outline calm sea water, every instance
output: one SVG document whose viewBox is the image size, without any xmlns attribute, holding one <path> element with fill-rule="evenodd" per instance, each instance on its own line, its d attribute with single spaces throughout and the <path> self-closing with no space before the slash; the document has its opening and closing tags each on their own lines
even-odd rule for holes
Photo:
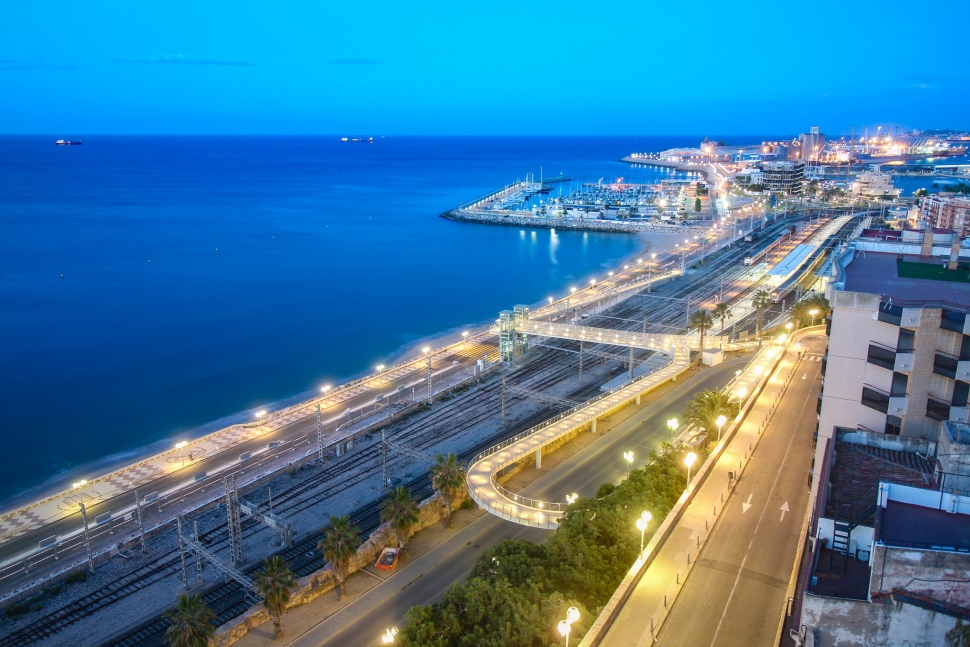
<svg viewBox="0 0 970 647">
<path fill-rule="evenodd" d="M 341 143 L 337 137 L 89 137 L 78 147 L 54 147 L 54 137 L 1 137 L 0 142 L 0 405 L 4 446 L 0 475 L 0 500 L 40 484 L 97 470 L 96 464 L 220 425 L 242 413 L 367 371 L 418 338 L 495 318 L 499 310 L 561 293 L 565 284 L 611 265 L 639 248 L 635 237 L 468 225 L 442 220 L 437 214 L 531 173 L 565 174 L 579 181 L 617 178 L 645 181 L 668 175 L 615 162 L 624 154 L 694 143 L 697 138 L 385 138 L 370 144 Z"/>
</svg>

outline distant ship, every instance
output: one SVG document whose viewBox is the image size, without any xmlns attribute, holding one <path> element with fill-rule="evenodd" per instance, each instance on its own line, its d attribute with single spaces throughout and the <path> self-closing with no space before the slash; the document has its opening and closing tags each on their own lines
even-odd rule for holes
<svg viewBox="0 0 970 647">
<path fill-rule="evenodd" d="M 354 138 L 342 137 L 339 141 L 346 142 L 370 143 L 374 143 L 374 139 L 375 138 L 371 137 L 367 139 L 361 138 Z"/>
<path fill-rule="evenodd" d="M 71 140 L 59 139 L 54 143 L 59 146 L 64 146 L 81 145 L 83 144 L 82 140 L 72 141 Z"/>
</svg>

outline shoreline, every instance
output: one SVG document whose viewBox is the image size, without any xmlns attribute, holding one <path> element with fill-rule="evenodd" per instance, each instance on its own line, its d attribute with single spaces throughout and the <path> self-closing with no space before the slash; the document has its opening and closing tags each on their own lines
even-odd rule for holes
<svg viewBox="0 0 970 647">
<path fill-rule="evenodd" d="M 236 426 L 251 425 L 255 409 L 237 411 L 189 429 L 172 433 L 133 449 L 116 452 L 54 474 L 38 484 L 23 490 L 0 502 L 0 518 L 45 501 L 64 492 L 65 483 L 82 478 L 89 480 L 101 479 L 115 472 L 171 451 L 173 439 L 180 438 L 193 442 Z M 485 332 L 498 315 L 497 311 L 494 316 L 471 324 L 460 324 L 451 328 L 435 332 L 403 344 L 386 355 L 389 365 L 405 363 L 419 356 L 422 346 L 444 347 L 462 341 L 461 332 L 468 330 L 472 335 Z M 603 270 L 614 265 L 619 267 L 648 252 L 656 242 L 649 239 L 658 236 L 677 236 L 672 232 L 639 230 L 635 232 L 614 232 L 634 235 L 637 241 L 637 250 L 615 259 L 604 259 L 600 266 Z M 286 395 L 258 408 L 272 412 L 311 401 L 318 396 L 315 388 L 295 394 Z M 365 369 L 334 380 L 333 387 L 336 388 L 367 376 L 369 372 Z M 574 279 L 577 284 L 587 283 L 589 278 L 602 272 L 596 271 Z M 534 309 L 547 304 L 546 297 L 542 297 L 529 306 Z M 553 291 L 564 296 L 568 290 L 568 282 Z M 657 248 L 663 249 L 664 245 L 660 243 Z"/>
</svg>

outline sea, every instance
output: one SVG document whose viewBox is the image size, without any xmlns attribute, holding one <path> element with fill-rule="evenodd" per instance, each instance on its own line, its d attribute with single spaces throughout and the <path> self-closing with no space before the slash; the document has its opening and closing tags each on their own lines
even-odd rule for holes
<svg viewBox="0 0 970 647">
<path fill-rule="evenodd" d="M 665 169 L 636 167 L 617 161 L 627 154 L 697 144 L 701 137 L 375 137 L 373 143 L 342 141 L 339 136 L 289 137 L 87 136 L 81 146 L 54 146 L 55 136 L 0 136 L 0 438 L 0 501 L 7 505 L 77 479 L 102 474 L 112 465 L 253 416 L 255 409 L 279 407 L 316 392 L 322 383 L 338 384 L 401 358 L 418 343 L 488 324 L 501 310 L 565 294 L 568 285 L 612 268 L 643 248 L 636 235 L 522 229 L 451 222 L 438 215 L 519 179 L 566 175 L 563 191 L 597 181 L 654 182 L 683 175 Z"/>
</svg>

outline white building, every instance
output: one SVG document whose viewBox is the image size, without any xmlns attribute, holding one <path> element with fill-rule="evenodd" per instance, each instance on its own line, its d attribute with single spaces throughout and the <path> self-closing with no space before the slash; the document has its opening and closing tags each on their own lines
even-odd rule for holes
<svg viewBox="0 0 970 647">
<path fill-rule="evenodd" d="M 887 196 L 898 197 L 900 190 L 893 185 L 892 176 L 888 174 L 872 172 L 867 171 L 858 175 L 852 185 L 852 194 L 857 197 L 864 197 L 862 198 Z"/>
</svg>

